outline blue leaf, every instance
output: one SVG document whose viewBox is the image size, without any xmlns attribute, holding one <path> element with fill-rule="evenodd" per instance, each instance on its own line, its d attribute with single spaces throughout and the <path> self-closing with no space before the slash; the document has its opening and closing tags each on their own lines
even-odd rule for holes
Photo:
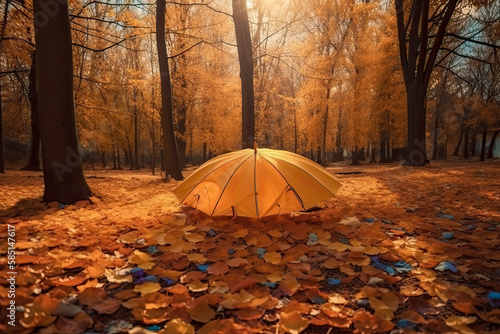
<svg viewBox="0 0 500 334">
<path fill-rule="evenodd" d="M 230 256 L 231 255 L 235 253 L 236 252 L 232 249 L 228 249 L 227 252 Z"/>
<path fill-rule="evenodd" d="M 155 325 L 148 327 L 145 329 L 152 331 L 160 331 L 158 330 L 162 329 L 162 327 Z"/>
<path fill-rule="evenodd" d="M 58 207 L 61 209 L 63 209 L 67 206 L 66 205 L 61 203 L 59 205 L 58 203 Z"/>
<path fill-rule="evenodd" d="M 258 254 L 260 259 L 261 258 L 262 259 L 264 254 L 266 253 L 266 249 L 264 248 L 257 248 L 256 252 L 257 256 Z"/>
<path fill-rule="evenodd" d="M 402 273 L 411 271 L 413 268 L 412 266 L 403 260 L 401 260 L 394 263 L 393 264 L 394 267 L 397 272 Z"/>
<path fill-rule="evenodd" d="M 308 241 L 312 243 L 318 242 L 318 238 L 317 234 L 313 233 L 310 233 L 308 237 L 309 239 Z"/>
<path fill-rule="evenodd" d="M 157 277 L 154 275 L 149 275 L 143 278 L 146 279 L 144 280 L 151 282 L 158 282 L 158 277 Z"/>
<path fill-rule="evenodd" d="M 148 253 L 153 254 L 157 253 L 158 252 L 158 248 L 155 246 L 149 246 L 146 250 Z"/>
<path fill-rule="evenodd" d="M 357 304 L 360 306 L 366 307 L 366 305 L 367 307 L 369 303 L 368 299 L 359 299 L 361 300 L 357 300 Z"/>
<path fill-rule="evenodd" d="M 436 216 L 442 218 L 451 220 L 455 217 L 453 215 L 441 213 L 437 213 L 439 214 L 436 214 Z"/>
<path fill-rule="evenodd" d="M 350 244 L 349 240 L 343 237 L 340 237 L 339 239 L 339 243 L 340 242 L 344 244 Z"/>
<path fill-rule="evenodd" d="M 500 307 L 500 292 L 498 292 L 492 291 L 491 293 L 490 291 L 487 297 L 488 302 L 491 307 L 494 308 Z"/>
<path fill-rule="evenodd" d="M 413 329 L 417 327 L 418 324 L 411 321 L 411 320 L 406 319 L 402 319 L 398 321 L 398 327 L 403 328 L 409 328 Z"/>
<path fill-rule="evenodd" d="M 442 235 L 443 238 L 448 239 L 452 239 L 454 236 L 454 232 L 443 232 Z"/>
<path fill-rule="evenodd" d="M 135 267 L 137 268 L 133 268 L 130 272 L 133 278 L 138 278 L 142 277 L 145 273 L 145 270 L 141 268 Z"/>
<path fill-rule="evenodd" d="M 374 267 L 382 270 L 393 276 L 396 273 L 392 267 L 381 262 L 380 261 L 377 257 L 372 257 L 372 262 L 373 260 L 372 266 L 374 266 Z"/>
<path fill-rule="evenodd" d="M 209 265 L 207 264 L 196 264 L 196 266 L 200 271 L 204 273 L 206 272 Z"/>
<path fill-rule="evenodd" d="M 160 282 L 161 286 L 169 286 L 175 283 L 175 281 L 169 278 L 162 277 L 161 279 L 160 277 Z"/>
<path fill-rule="evenodd" d="M 449 261 L 444 261 L 440 263 L 433 269 L 440 271 L 450 270 L 451 271 L 455 273 L 459 272 L 458 271 L 458 269 L 456 268 L 454 263 Z"/>
<path fill-rule="evenodd" d="M 217 232 L 215 230 L 211 229 L 208 231 L 208 234 L 212 237 L 213 237 L 217 235 Z"/>
<path fill-rule="evenodd" d="M 311 298 L 314 303 L 319 304 L 324 304 L 327 300 L 319 296 L 315 296 Z"/>
<path fill-rule="evenodd" d="M 328 280 L 328 284 L 334 286 L 334 285 L 338 285 L 341 284 L 341 280 L 340 279 L 330 278 Z"/>
<path fill-rule="evenodd" d="M 375 218 L 364 218 L 364 221 L 370 223 L 376 222 L 378 220 Z"/>
<path fill-rule="evenodd" d="M 266 282 L 261 282 L 261 284 L 268 287 L 274 289 L 272 288 L 276 288 L 278 284 L 277 282 L 273 282 L 265 281 Z"/>
</svg>

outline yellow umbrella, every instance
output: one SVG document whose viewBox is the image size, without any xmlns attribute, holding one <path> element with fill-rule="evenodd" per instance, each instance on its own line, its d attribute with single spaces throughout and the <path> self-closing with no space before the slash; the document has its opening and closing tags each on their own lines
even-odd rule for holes
<svg viewBox="0 0 500 334">
<path fill-rule="evenodd" d="M 306 210 L 318 203 L 333 196 L 340 189 L 341 185 L 328 171 L 318 164 L 302 156 L 284 150 L 258 149 L 255 144 L 254 150 L 246 149 L 221 155 L 210 160 L 201 166 L 174 190 L 181 204 L 195 208 L 211 216 L 241 216 L 258 218 L 288 212 Z"/>
</svg>

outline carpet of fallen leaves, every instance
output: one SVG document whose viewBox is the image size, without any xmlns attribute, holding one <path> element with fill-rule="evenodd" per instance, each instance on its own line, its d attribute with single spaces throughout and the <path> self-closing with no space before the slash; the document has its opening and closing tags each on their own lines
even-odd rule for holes
<svg viewBox="0 0 500 334">
<path fill-rule="evenodd" d="M 91 203 L 83 201 L 69 206 L 41 202 L 43 180 L 38 172 L 10 171 L 0 177 L 0 225 L 1 247 L 0 270 L 0 332 L 19 333 L 270 333 L 386 333 L 432 332 L 437 333 L 500 333 L 500 162 L 484 162 L 435 162 L 422 168 L 403 167 L 396 164 L 353 166 L 338 164 L 329 168 L 344 185 L 337 197 L 320 204 L 316 210 L 269 217 L 261 220 L 212 218 L 187 208 L 179 209 L 172 191 L 178 182 L 165 182 L 146 171 L 87 170 L 86 175 L 94 196 Z M 16 327 L 7 324 L 8 289 L 8 225 L 15 227 L 16 271 Z"/>
</svg>

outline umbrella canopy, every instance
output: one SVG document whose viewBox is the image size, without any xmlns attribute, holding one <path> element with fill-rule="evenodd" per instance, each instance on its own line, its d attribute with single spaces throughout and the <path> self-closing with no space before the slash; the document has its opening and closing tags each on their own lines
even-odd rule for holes
<svg viewBox="0 0 500 334">
<path fill-rule="evenodd" d="M 195 208 L 211 216 L 241 216 L 258 218 L 271 215 L 294 211 L 306 210 L 318 203 L 333 196 L 340 189 L 341 185 L 325 168 L 302 156 L 287 151 L 267 149 L 258 149 L 246 149 L 221 155 L 210 160 L 201 166 L 175 189 L 174 193 L 182 204 Z"/>
</svg>

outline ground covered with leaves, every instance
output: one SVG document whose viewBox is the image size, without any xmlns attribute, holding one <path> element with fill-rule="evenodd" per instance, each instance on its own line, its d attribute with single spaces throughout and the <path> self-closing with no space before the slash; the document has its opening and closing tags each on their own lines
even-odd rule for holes
<svg viewBox="0 0 500 334">
<path fill-rule="evenodd" d="M 375 333 L 395 332 L 500 333 L 500 162 L 436 162 L 421 168 L 407 168 L 395 164 L 354 166 L 341 164 L 330 167 L 344 186 L 336 197 L 319 205 L 318 210 L 270 217 L 261 220 L 210 218 L 196 210 L 180 209 L 171 191 L 178 183 L 167 183 L 145 171 L 86 170 L 88 182 L 94 194 L 92 201 L 69 206 L 41 202 L 44 181 L 37 172 L 9 171 L 0 177 L 1 256 L 0 260 L 1 332 L 24 333 L 261 333 L 334 333 L 344 332 Z M 15 327 L 8 325 L 9 288 L 8 247 L 9 224 L 15 231 L 16 266 L 15 285 Z"/>
</svg>

